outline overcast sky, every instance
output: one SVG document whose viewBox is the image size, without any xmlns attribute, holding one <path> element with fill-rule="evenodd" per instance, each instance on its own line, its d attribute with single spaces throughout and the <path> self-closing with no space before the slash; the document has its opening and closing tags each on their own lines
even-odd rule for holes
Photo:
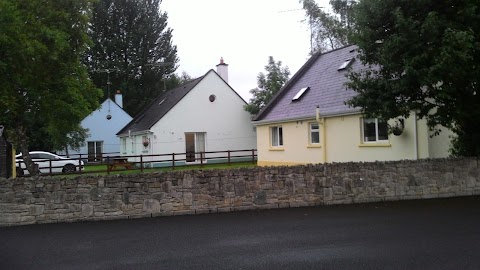
<svg viewBox="0 0 480 270">
<path fill-rule="evenodd" d="M 184 71 L 193 77 L 203 76 L 210 68 L 215 70 L 221 56 L 229 66 L 229 84 L 248 102 L 251 97 L 249 90 L 257 86 L 256 78 L 259 72 L 265 72 L 264 67 L 267 63 L 269 56 L 273 56 L 276 61 L 282 61 L 282 66 L 288 66 L 292 75 L 308 60 L 310 44 L 308 26 L 303 22 L 305 14 L 298 0 L 163 0 L 160 9 L 168 13 L 168 26 L 173 29 L 173 42 L 177 47 L 177 54 L 180 59 L 178 74 Z M 328 0 L 317 0 L 320 6 L 328 6 Z"/>
</svg>

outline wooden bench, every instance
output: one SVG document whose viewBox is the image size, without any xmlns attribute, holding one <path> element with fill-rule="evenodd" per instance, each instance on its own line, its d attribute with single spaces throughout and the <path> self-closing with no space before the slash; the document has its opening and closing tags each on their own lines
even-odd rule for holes
<svg viewBox="0 0 480 270">
<path fill-rule="evenodd" d="M 110 160 L 111 161 L 107 164 L 107 168 L 109 171 L 113 170 L 118 167 L 123 167 L 126 169 L 133 169 L 133 164 L 129 162 L 127 158 L 114 158 Z"/>
</svg>

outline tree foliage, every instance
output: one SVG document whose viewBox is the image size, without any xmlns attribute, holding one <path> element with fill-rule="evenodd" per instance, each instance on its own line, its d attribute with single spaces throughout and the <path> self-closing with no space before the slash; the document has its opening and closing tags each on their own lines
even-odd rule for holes
<svg viewBox="0 0 480 270">
<path fill-rule="evenodd" d="M 480 3 L 476 0 L 426 0 L 413 2 L 397 0 L 362 0 L 356 7 L 355 19 L 356 23 L 352 41 L 359 46 L 360 58 L 364 64 L 371 68 L 349 75 L 351 82 L 349 86 L 359 94 L 348 103 L 352 106 L 360 107 L 366 115 L 388 119 L 400 116 L 407 117 L 411 111 L 417 112 L 418 116 L 426 119 L 430 128 L 434 130 L 440 125 L 452 129 L 457 135 L 454 145 L 453 153 L 457 155 L 480 156 L 480 93 L 479 89 L 480 71 Z"/>
<path fill-rule="evenodd" d="M 33 138 L 43 136 L 53 147 L 62 143 L 69 133 L 79 129 L 81 120 L 98 107 L 99 90 L 95 88 L 89 79 L 87 69 L 82 63 L 82 58 L 88 38 L 87 36 L 88 16 L 91 4 L 90 0 L 1 0 L 0 8 L 0 80 L 0 122 L 6 126 L 9 137 L 17 149 L 23 153 L 25 162 L 31 174 L 37 174 L 28 153 Z"/>
<path fill-rule="evenodd" d="M 116 89 L 121 89 L 124 96 L 124 108 L 130 115 L 135 115 L 140 111 L 162 92 L 165 88 L 176 87 L 167 78 L 176 70 L 178 61 L 176 46 L 172 45 L 172 29 L 167 27 L 167 14 L 159 10 L 161 0 L 99 0 L 94 6 L 89 35 L 94 42 L 87 53 L 85 60 L 92 78 L 96 86 L 104 90 L 104 97 L 108 97 L 108 77 L 110 80 L 111 96 Z"/>
<path fill-rule="evenodd" d="M 349 35 L 352 29 L 353 23 L 353 8 L 357 1 L 349 0 L 330 0 L 330 4 L 334 13 L 327 12 L 327 7 L 321 7 L 313 0 L 300 0 L 306 13 L 307 20 L 310 28 L 311 34 L 310 40 L 311 42 L 311 52 L 326 51 L 331 50 L 345 46 L 349 44 Z"/>
<path fill-rule="evenodd" d="M 284 84 L 288 81 L 290 73 L 288 67 L 282 67 L 282 61 L 275 62 L 274 58 L 270 55 L 267 66 L 265 66 L 266 74 L 260 72 L 257 78 L 257 88 L 251 89 L 249 92 L 253 95 L 248 104 L 244 108 L 253 115 L 257 114 L 272 98 Z"/>
</svg>

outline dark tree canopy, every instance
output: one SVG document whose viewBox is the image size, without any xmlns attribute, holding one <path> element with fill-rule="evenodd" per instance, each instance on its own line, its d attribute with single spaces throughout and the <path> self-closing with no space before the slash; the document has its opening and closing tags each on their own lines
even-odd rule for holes
<svg viewBox="0 0 480 270">
<path fill-rule="evenodd" d="M 178 61 L 176 46 L 172 45 L 172 29 L 167 27 L 167 14 L 160 11 L 161 0 L 98 0 L 94 6 L 93 13 L 89 35 L 93 42 L 86 56 L 86 62 L 91 76 L 96 86 L 104 90 L 104 97 L 108 96 L 108 75 L 110 79 L 110 95 L 114 94 L 115 90 L 120 89 L 124 95 L 124 107 L 127 112 L 134 116 L 167 88 L 176 87 L 167 78 L 176 70 Z"/>
<path fill-rule="evenodd" d="M 290 73 L 288 67 L 282 67 L 282 61 L 275 62 L 274 58 L 270 55 L 268 63 L 265 67 L 266 74 L 260 72 L 257 78 L 257 83 L 258 87 L 250 90 L 250 93 L 254 96 L 250 99 L 249 104 L 245 105 L 245 110 L 249 112 L 253 115 L 257 114 L 272 98 L 281 88 L 284 84 L 288 81 Z"/>
<path fill-rule="evenodd" d="M 69 143 L 67 139 L 69 134 L 81 131 L 80 121 L 98 107 L 100 91 L 94 87 L 89 78 L 86 67 L 82 63 L 82 58 L 88 39 L 87 35 L 88 17 L 91 4 L 90 0 L 1 0 L 0 5 L 0 123 L 6 126 L 9 137 L 17 149 L 22 152 L 26 165 L 32 175 L 37 174 L 28 153 L 35 140 L 43 140 L 55 149 Z"/>
<path fill-rule="evenodd" d="M 416 111 L 419 117 L 426 118 L 430 128 L 435 129 L 440 124 L 453 130 L 457 135 L 454 145 L 453 153 L 457 155 L 480 156 L 480 94 L 479 90 L 480 70 L 480 2 L 476 0 L 424 0 L 420 1 L 392 0 L 363 0 L 356 6 L 355 21 L 355 30 L 351 40 L 359 46 L 360 56 L 363 63 L 374 68 L 350 74 L 351 83 L 348 85 L 359 94 L 348 103 L 352 106 L 361 107 L 366 115 L 388 119 L 400 116 L 408 116 L 411 111 Z"/>
</svg>

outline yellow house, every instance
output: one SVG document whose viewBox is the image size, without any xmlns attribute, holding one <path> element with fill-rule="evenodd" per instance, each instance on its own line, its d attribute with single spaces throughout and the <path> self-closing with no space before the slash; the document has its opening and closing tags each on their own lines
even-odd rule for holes
<svg viewBox="0 0 480 270">
<path fill-rule="evenodd" d="M 257 133 L 258 164 L 262 166 L 277 165 L 290 165 L 316 163 L 375 161 L 447 157 L 449 153 L 451 132 L 445 129 L 437 136 L 432 137 L 425 120 L 417 118 L 414 112 L 408 118 L 393 119 L 386 121 L 379 119 L 366 119 L 361 114 L 360 109 L 347 106 L 345 102 L 356 94 L 353 90 L 346 89 L 346 70 L 350 68 L 354 70 L 360 69 L 363 65 L 356 58 L 356 46 L 352 45 L 325 53 L 312 56 L 304 65 L 273 98 L 253 120 Z M 388 132 L 388 125 L 399 127 L 395 135 Z"/>
</svg>

